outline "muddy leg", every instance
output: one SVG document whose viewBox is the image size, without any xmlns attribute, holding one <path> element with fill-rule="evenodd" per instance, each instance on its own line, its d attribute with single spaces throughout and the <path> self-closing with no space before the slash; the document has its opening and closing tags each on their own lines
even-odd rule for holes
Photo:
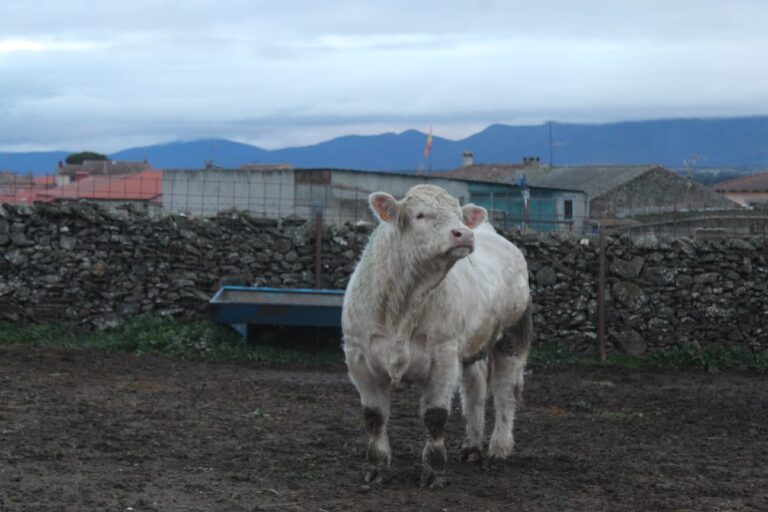
<svg viewBox="0 0 768 512">
<path fill-rule="evenodd" d="M 347 361 L 350 377 L 358 390 L 363 408 L 363 420 L 368 436 L 368 447 L 366 452 L 367 468 L 364 479 L 366 483 L 378 483 L 383 480 L 391 461 L 391 452 L 387 432 L 387 425 L 389 417 L 391 396 L 389 382 L 384 382 L 371 372 L 367 365 L 364 356 L 357 354 L 353 351 L 347 349 Z"/>
<path fill-rule="evenodd" d="M 461 385 L 461 399 L 462 411 L 466 421 L 465 438 L 462 445 L 461 454 L 462 461 L 473 463 L 480 461 L 484 434 L 485 418 L 485 409 L 487 394 L 487 364 L 485 360 L 480 360 L 464 367 Z"/>
<path fill-rule="evenodd" d="M 494 348 L 491 359 L 491 388 L 494 396 L 495 418 L 494 429 L 489 443 L 488 456 L 492 459 L 506 459 L 512 452 L 514 445 L 513 428 L 517 406 L 521 404 L 523 387 L 525 366 L 531 342 L 532 330 L 532 322 L 530 308 L 517 325 L 505 332 L 502 338 Z"/>
<path fill-rule="evenodd" d="M 459 374 L 459 365 L 455 349 L 443 348 L 438 359 L 434 361 L 428 382 L 422 395 L 420 411 L 427 433 L 427 440 L 422 455 L 422 463 L 421 486 L 440 487 L 445 485 L 445 467 L 447 460 L 447 454 L 445 446 L 444 434 L 452 397 L 455 391 Z"/>
</svg>

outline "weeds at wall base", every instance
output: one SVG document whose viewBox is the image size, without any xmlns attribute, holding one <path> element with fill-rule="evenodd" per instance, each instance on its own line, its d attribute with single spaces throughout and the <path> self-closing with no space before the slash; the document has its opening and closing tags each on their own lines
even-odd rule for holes
<svg viewBox="0 0 768 512">
<path fill-rule="evenodd" d="M 757 353 L 744 346 L 730 346 L 710 345 L 699 347 L 689 342 L 655 351 L 644 357 L 637 357 L 615 352 L 608 355 L 604 365 L 617 367 L 674 370 L 689 370 L 715 373 L 727 371 L 738 371 L 764 374 L 768 372 L 768 355 Z M 595 356 L 572 353 L 567 345 L 556 343 L 547 343 L 533 347 L 528 362 L 532 366 L 598 366 Z"/>
<path fill-rule="evenodd" d="M 281 339 L 278 335 L 272 343 L 258 343 L 247 350 L 243 348 L 240 336 L 229 328 L 205 321 L 185 321 L 159 316 L 145 315 L 127 321 L 114 328 L 102 332 L 80 331 L 60 324 L 34 324 L 0 323 L 0 345 L 26 345 L 38 347 L 83 348 L 175 357 L 183 359 L 219 362 L 250 362 L 266 364 L 339 365 L 344 361 L 338 343 L 328 343 L 308 349 L 295 339 Z M 618 367 L 714 372 L 739 371 L 764 374 L 768 372 L 768 355 L 754 352 L 747 347 L 710 345 L 700 348 L 692 344 L 683 344 L 652 352 L 642 359 L 615 352 L 608 355 L 606 365 Z M 594 356 L 573 353 L 567 345 L 556 343 L 539 343 L 534 345 L 529 358 L 530 367 L 598 366 Z"/>
<path fill-rule="evenodd" d="M 118 326 L 101 332 L 78 330 L 68 326 L 53 324 L 34 324 L 0 323 L 0 345 L 16 344 L 39 347 L 82 348 L 174 357 L 189 360 L 220 362 L 251 362 L 269 364 L 286 364 L 311 365 L 340 363 L 344 360 L 340 350 L 321 347 L 316 350 L 300 350 L 287 343 L 283 346 L 272 344 L 257 344 L 245 350 L 239 334 L 227 327 L 204 321 L 184 321 L 161 316 L 145 315 L 124 322 Z"/>
</svg>

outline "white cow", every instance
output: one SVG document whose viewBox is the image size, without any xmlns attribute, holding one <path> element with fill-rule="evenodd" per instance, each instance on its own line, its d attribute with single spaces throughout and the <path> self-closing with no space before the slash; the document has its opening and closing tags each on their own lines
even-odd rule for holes
<svg viewBox="0 0 768 512">
<path fill-rule="evenodd" d="M 360 395 L 368 437 L 366 482 L 380 482 L 392 459 L 387 433 L 392 390 L 410 382 L 421 387 L 420 413 L 429 437 L 422 455 L 422 486 L 442 485 L 446 454 L 443 434 L 452 398 L 461 380 L 462 409 L 467 422 L 462 454 L 464 461 L 479 462 L 483 442 L 486 395 L 489 384 L 494 398 L 496 419 L 488 450 L 489 458 L 504 459 L 513 451 L 513 425 L 516 406 L 521 399 L 524 371 L 532 333 L 531 302 L 526 261 L 519 250 L 487 224 L 487 210 L 473 205 L 460 206 L 459 202 L 438 186 L 417 185 L 400 202 L 385 192 L 370 194 L 369 202 L 379 221 L 347 286 L 342 317 L 344 348 L 349 374 Z"/>
</svg>

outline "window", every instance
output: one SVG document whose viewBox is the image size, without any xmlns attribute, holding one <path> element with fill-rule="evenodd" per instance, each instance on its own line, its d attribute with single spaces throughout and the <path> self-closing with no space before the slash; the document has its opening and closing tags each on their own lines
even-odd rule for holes
<svg viewBox="0 0 768 512">
<path fill-rule="evenodd" d="M 569 199 L 568 200 L 564 200 L 564 218 L 567 220 L 572 220 L 573 218 L 573 200 Z"/>
</svg>

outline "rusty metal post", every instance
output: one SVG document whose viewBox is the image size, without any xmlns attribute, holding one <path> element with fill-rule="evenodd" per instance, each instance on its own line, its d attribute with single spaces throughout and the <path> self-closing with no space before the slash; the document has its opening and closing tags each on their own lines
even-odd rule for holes
<svg viewBox="0 0 768 512">
<path fill-rule="evenodd" d="M 316 213 L 315 224 L 315 288 L 318 289 L 322 288 L 322 226 L 323 222 L 322 215 L 322 210 L 318 210 Z"/>
<path fill-rule="evenodd" d="M 601 227 L 599 234 L 599 263 L 598 286 L 598 354 L 600 363 L 604 363 L 606 359 L 605 332 L 605 268 L 606 264 L 605 243 L 605 236 Z"/>
</svg>

